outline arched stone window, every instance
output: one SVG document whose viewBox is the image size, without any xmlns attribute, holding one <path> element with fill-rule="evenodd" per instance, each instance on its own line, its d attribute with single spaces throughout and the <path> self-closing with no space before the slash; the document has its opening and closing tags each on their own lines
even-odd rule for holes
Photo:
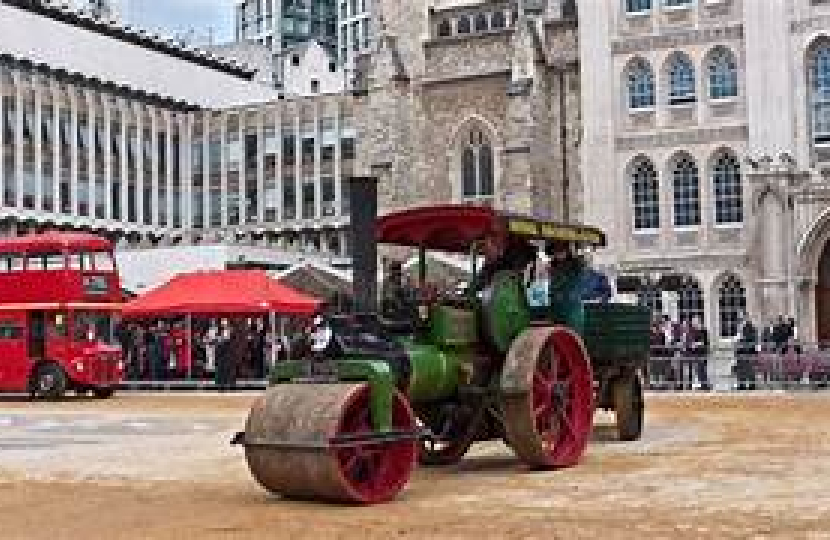
<svg viewBox="0 0 830 540">
<path fill-rule="evenodd" d="M 707 64 L 709 81 L 709 97 L 712 99 L 719 99 L 735 97 L 738 95 L 738 76 L 737 63 L 735 57 L 730 50 L 724 47 L 717 47 L 710 53 Z"/>
<path fill-rule="evenodd" d="M 678 291 L 678 315 L 680 320 L 685 321 L 692 321 L 695 317 L 703 324 L 705 320 L 704 315 L 704 296 L 698 281 L 692 277 L 688 277 Z"/>
<path fill-rule="evenodd" d="M 658 229 L 660 225 L 659 183 L 654 165 L 648 158 L 640 157 L 634 160 L 629 167 L 628 171 L 632 192 L 632 199 L 635 230 L 645 230 Z"/>
<path fill-rule="evenodd" d="M 719 332 L 721 337 L 727 338 L 737 336 L 739 327 L 740 315 L 746 311 L 746 291 L 740 279 L 734 275 L 730 275 L 723 282 L 718 291 L 719 323 Z"/>
<path fill-rule="evenodd" d="M 456 30 L 457 34 L 469 34 L 471 31 L 471 25 L 469 17 L 465 16 L 458 17 Z"/>
<path fill-rule="evenodd" d="M 715 199 L 715 223 L 720 224 L 742 223 L 744 218 L 743 213 L 743 195 L 740 163 L 736 155 L 732 151 L 724 150 L 715 155 L 712 168 L 712 182 Z"/>
<path fill-rule="evenodd" d="M 475 30 L 479 32 L 488 31 L 488 21 L 486 13 L 478 13 L 475 17 Z"/>
<path fill-rule="evenodd" d="M 462 171 L 462 196 L 464 200 L 491 202 L 494 196 L 494 158 L 491 143 L 480 129 L 475 128 L 470 131 L 463 147 L 461 163 Z"/>
<path fill-rule="evenodd" d="M 669 105 L 675 105 L 694 103 L 696 100 L 695 69 L 689 57 L 682 53 L 675 53 L 669 61 L 668 69 L 669 81 Z"/>
<path fill-rule="evenodd" d="M 810 113 L 813 139 L 816 144 L 830 144 L 830 42 L 824 41 L 817 46 L 813 48 L 809 61 Z"/>
<path fill-rule="evenodd" d="M 504 12 L 500 10 L 493 12 L 491 20 L 491 27 L 494 29 L 500 29 L 506 27 L 506 20 Z"/>
<path fill-rule="evenodd" d="M 687 154 L 681 154 L 674 159 L 672 170 L 673 189 L 674 201 L 674 225 L 678 227 L 699 226 L 701 221 L 699 169 L 693 158 Z"/>
<path fill-rule="evenodd" d="M 637 59 L 629 66 L 626 73 L 628 100 L 628 107 L 631 109 L 640 109 L 651 108 L 655 106 L 655 99 L 654 76 L 650 65 L 645 60 Z"/>
<path fill-rule="evenodd" d="M 656 287 L 651 286 L 647 286 L 637 291 L 637 299 L 638 305 L 647 307 L 655 314 L 659 314 L 663 312 L 662 290 Z"/>
<path fill-rule="evenodd" d="M 452 33 L 452 26 L 449 20 L 443 18 L 439 23 L 437 29 L 437 33 L 439 37 L 449 37 Z"/>
</svg>

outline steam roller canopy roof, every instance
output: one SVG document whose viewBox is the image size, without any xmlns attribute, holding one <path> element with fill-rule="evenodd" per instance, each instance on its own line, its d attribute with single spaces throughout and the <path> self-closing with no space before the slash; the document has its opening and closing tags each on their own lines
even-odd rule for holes
<svg viewBox="0 0 830 540">
<path fill-rule="evenodd" d="M 386 215 L 377 221 L 376 236 L 379 243 L 415 247 L 454 253 L 466 253 L 474 242 L 489 236 L 504 236 L 524 239 L 569 242 L 600 247 L 606 246 L 606 236 L 600 229 L 583 225 L 540 220 L 530 217 L 506 213 L 484 206 L 458 205 L 434 205 L 415 208 Z"/>
</svg>

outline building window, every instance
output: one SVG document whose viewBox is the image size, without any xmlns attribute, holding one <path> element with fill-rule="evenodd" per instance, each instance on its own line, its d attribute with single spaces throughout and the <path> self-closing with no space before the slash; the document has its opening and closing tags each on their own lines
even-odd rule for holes
<svg viewBox="0 0 830 540">
<path fill-rule="evenodd" d="M 634 230 L 648 230 L 659 229 L 660 223 L 659 183 L 653 163 L 645 157 L 637 159 L 632 165 L 630 169 L 634 215 Z"/>
<path fill-rule="evenodd" d="M 704 320 L 704 297 L 698 282 L 694 278 L 688 277 L 678 291 L 678 316 L 681 321 L 693 321 L 696 317 L 702 324 Z"/>
<path fill-rule="evenodd" d="M 626 0 L 626 13 L 641 13 L 646 12 L 651 10 L 651 0 Z"/>
<path fill-rule="evenodd" d="M 830 144 L 830 43 L 824 43 L 814 51 L 810 69 L 811 107 L 812 123 L 814 142 L 818 144 Z"/>
<path fill-rule="evenodd" d="M 291 56 L 291 62 L 293 66 L 299 66 L 300 64 L 300 56 L 295 54 Z"/>
<path fill-rule="evenodd" d="M 627 75 L 628 93 L 628 101 L 630 109 L 645 109 L 655 107 L 655 99 L 654 78 L 652 70 L 648 63 L 642 60 L 638 59 L 629 67 Z"/>
<path fill-rule="evenodd" d="M 719 290 L 719 323 L 720 337 L 727 338 L 735 337 L 738 333 L 739 322 L 742 314 L 746 311 L 746 291 L 740 280 L 732 274 L 724 280 Z"/>
<path fill-rule="evenodd" d="M 641 289 L 637 293 L 637 299 L 638 305 L 649 308 L 654 313 L 663 313 L 662 290 L 656 287 L 647 285 L 647 286 Z"/>
<path fill-rule="evenodd" d="M 664 0 L 664 5 L 667 7 L 680 7 L 689 6 L 692 4 L 692 0 Z"/>
<path fill-rule="evenodd" d="M 437 33 L 439 37 L 448 37 L 452 34 L 452 29 L 451 24 L 449 20 L 443 19 L 438 23 Z"/>
<path fill-rule="evenodd" d="M 505 15 L 503 11 L 496 11 L 492 14 L 491 23 L 491 27 L 494 29 L 501 29 L 506 27 L 506 20 Z"/>
<path fill-rule="evenodd" d="M 713 162 L 712 179 L 715 196 L 715 215 L 717 224 L 743 223 L 743 205 L 742 182 L 740 164 L 736 156 L 731 152 L 720 152 Z"/>
<path fill-rule="evenodd" d="M 708 65 L 709 79 L 709 97 L 712 99 L 719 99 L 735 97 L 738 95 L 738 77 L 736 60 L 733 54 L 727 48 L 719 47 L 713 51 L 709 59 Z"/>
<path fill-rule="evenodd" d="M 489 141 L 480 129 L 474 129 L 469 134 L 462 152 L 462 195 L 465 200 L 491 200 L 494 195 L 494 158 L 492 148 Z"/>
<path fill-rule="evenodd" d="M 675 105 L 687 104 L 696 102 L 695 75 L 695 69 L 690 59 L 685 54 L 677 53 L 670 62 L 669 71 L 670 88 L 669 97 L 669 105 Z"/>
<path fill-rule="evenodd" d="M 319 93 L 319 81 L 315 79 L 312 79 L 310 83 L 312 93 Z"/>
<path fill-rule="evenodd" d="M 696 163 L 689 155 L 683 155 L 676 160 L 672 171 L 674 198 L 674 226 L 681 227 L 700 226 L 700 198 L 699 171 Z"/>
<path fill-rule="evenodd" d="M 461 16 L 457 21 L 457 26 L 456 30 L 458 34 L 469 34 L 471 31 L 471 26 L 469 18 L 465 16 Z"/>
<path fill-rule="evenodd" d="M 488 24 L 487 15 L 484 13 L 478 13 L 475 18 L 475 30 L 479 32 L 488 31 Z"/>
</svg>

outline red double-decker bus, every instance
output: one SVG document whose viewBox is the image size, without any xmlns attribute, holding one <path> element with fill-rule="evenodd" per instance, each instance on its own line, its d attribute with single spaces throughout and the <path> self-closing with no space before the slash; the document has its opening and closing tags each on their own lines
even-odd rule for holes
<svg viewBox="0 0 830 540">
<path fill-rule="evenodd" d="M 122 379 L 124 369 L 122 352 L 114 342 L 113 317 L 124 300 L 113 254 L 113 245 L 109 240 L 89 234 L 50 232 L 42 234 L 0 239 L 0 392 L 26 392 L 35 397 L 58 399 L 69 389 L 81 393 L 91 392 L 98 397 L 110 397 Z"/>
</svg>

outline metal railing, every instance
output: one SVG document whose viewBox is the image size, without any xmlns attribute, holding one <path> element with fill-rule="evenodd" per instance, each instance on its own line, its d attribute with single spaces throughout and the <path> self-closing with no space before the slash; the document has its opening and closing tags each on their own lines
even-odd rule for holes
<svg viewBox="0 0 830 540">
<path fill-rule="evenodd" d="M 705 356 L 694 356 L 681 353 L 668 354 L 664 349 L 655 350 L 649 360 L 646 372 L 647 388 L 658 391 L 679 390 L 725 391 L 738 390 L 779 390 L 820 389 L 830 387 L 830 345 L 797 343 L 776 349 L 772 347 L 760 347 L 754 352 L 737 352 L 735 348 L 718 349 Z"/>
</svg>

